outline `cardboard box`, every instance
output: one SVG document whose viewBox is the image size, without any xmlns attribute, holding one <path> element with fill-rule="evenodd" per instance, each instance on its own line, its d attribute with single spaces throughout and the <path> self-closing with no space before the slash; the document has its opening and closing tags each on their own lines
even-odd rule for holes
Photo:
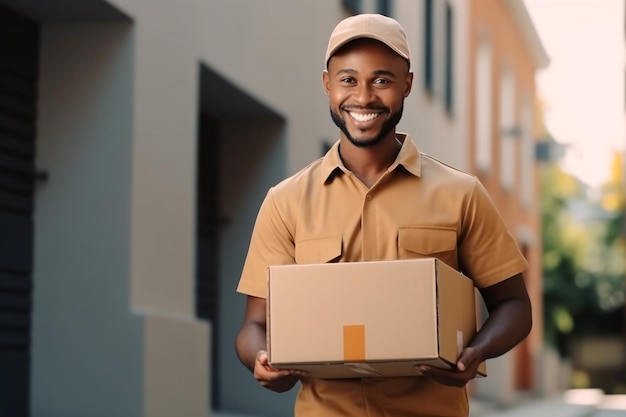
<svg viewBox="0 0 626 417">
<path fill-rule="evenodd" d="M 460 353 L 476 332 L 475 289 L 472 281 L 444 263 L 434 258 L 406 260 L 271 266 L 268 270 L 267 331 L 269 360 L 272 366 L 281 369 L 299 369 L 321 378 L 341 378 L 416 375 L 415 364 L 427 364 L 449 369 L 453 367 Z M 484 362 L 479 370 L 481 375 L 487 375 Z"/>
</svg>

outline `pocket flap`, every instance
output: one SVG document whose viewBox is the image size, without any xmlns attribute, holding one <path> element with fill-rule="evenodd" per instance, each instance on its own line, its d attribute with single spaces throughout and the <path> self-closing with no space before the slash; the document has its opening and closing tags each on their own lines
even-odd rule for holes
<svg viewBox="0 0 626 417">
<path fill-rule="evenodd" d="M 328 263 L 342 256 L 342 238 L 341 234 L 336 236 L 313 237 L 303 239 L 296 242 L 295 247 L 295 259 L 297 264 Z"/>
<path fill-rule="evenodd" d="M 419 227 L 403 227 L 399 228 L 398 245 L 401 249 L 425 255 L 456 250 L 456 230 L 451 228 L 432 226 L 421 226 Z"/>
</svg>

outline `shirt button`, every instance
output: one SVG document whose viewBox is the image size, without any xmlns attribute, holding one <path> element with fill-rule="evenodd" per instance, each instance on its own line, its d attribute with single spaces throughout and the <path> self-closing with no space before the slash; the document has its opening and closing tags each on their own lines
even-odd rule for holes
<svg viewBox="0 0 626 417">
<path fill-rule="evenodd" d="M 372 197 L 371 194 L 367 194 L 366 196 L 366 200 L 369 201 L 373 198 Z"/>
</svg>

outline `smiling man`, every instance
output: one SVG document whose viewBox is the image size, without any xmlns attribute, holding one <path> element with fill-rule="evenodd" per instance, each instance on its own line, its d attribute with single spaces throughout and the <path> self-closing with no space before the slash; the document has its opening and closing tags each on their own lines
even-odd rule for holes
<svg viewBox="0 0 626 417">
<path fill-rule="evenodd" d="M 393 133 L 402 116 L 404 99 L 410 92 L 413 77 L 407 60 L 398 59 L 397 54 L 390 49 L 382 46 L 380 42 L 370 39 L 358 39 L 343 47 L 333 55 L 332 64 L 323 74 L 323 83 L 331 103 L 330 113 L 333 120 L 348 140 L 357 147 L 368 147 L 374 146 Z M 347 120 L 352 127 L 353 133 L 349 131 Z M 369 56 L 368 62 L 363 62 L 365 56 Z"/>
<path fill-rule="evenodd" d="M 237 355 L 263 387 L 278 392 L 287 391 L 302 382 L 295 406 L 296 417 L 370 416 L 374 417 L 467 416 L 469 411 L 466 383 L 475 377 L 479 364 L 484 360 L 504 354 L 526 337 L 531 327 L 530 303 L 522 274 L 527 264 L 483 187 L 475 177 L 454 169 L 420 152 L 409 136 L 395 131 L 402 116 L 404 100 L 410 94 L 413 80 L 410 51 L 404 30 L 396 20 L 379 15 L 357 15 L 341 21 L 330 36 L 322 79 L 329 101 L 331 117 L 341 132 L 339 139 L 325 156 L 270 189 L 259 211 L 238 288 L 247 298 L 245 315 L 236 343 Z M 409 259 L 434 256 L 471 278 L 482 294 L 490 315 L 468 347 L 461 352 L 455 369 L 447 370 L 424 366 L 417 367 L 412 377 L 324 380 L 311 377 L 298 371 L 278 371 L 269 365 L 266 350 L 266 272 L 269 265 Z"/>
</svg>

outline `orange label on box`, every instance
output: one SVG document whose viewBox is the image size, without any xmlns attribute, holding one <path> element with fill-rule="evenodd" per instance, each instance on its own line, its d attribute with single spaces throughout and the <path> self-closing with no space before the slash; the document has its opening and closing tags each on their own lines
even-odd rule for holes
<svg viewBox="0 0 626 417">
<path fill-rule="evenodd" d="M 343 328 L 343 339 L 344 361 L 350 362 L 355 361 L 365 361 L 365 325 L 345 325 Z"/>
</svg>

